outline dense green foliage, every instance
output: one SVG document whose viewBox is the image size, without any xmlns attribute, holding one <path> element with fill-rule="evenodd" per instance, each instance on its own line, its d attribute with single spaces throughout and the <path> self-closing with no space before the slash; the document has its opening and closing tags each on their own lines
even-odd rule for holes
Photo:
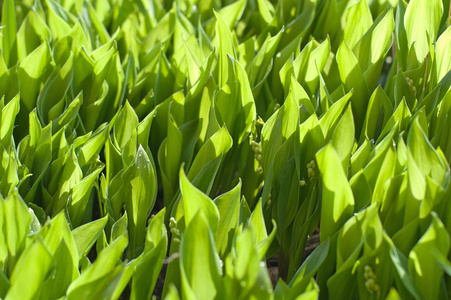
<svg viewBox="0 0 451 300">
<path fill-rule="evenodd" d="M 451 49 L 450 4 L 447 0 L 288 0 L 201 0 L 2 0 L 0 42 L 0 299 L 151 299 L 161 270 L 166 274 L 161 299 L 450 299 L 451 295 Z M 266 261 L 277 257 L 279 282 L 271 282 Z M 319 227 L 319 244 L 312 253 L 304 251 L 309 239 Z"/>
</svg>

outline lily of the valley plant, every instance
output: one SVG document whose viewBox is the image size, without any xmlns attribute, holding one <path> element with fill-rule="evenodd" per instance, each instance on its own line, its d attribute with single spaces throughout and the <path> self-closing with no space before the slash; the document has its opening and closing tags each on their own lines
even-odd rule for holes
<svg viewBox="0 0 451 300">
<path fill-rule="evenodd" d="M 0 299 L 151 299 L 153 295 L 169 299 L 451 299 L 451 47 L 450 6 L 449 0 L 238 0 L 163 0 L 1 0 L 0 52 Z"/>
</svg>

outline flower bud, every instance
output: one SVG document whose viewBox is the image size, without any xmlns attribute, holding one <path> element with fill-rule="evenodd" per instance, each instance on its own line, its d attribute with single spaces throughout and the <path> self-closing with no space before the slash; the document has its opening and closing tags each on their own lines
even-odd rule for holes
<svg viewBox="0 0 451 300">
<path fill-rule="evenodd" d="M 171 228 L 171 230 L 170 230 L 173 235 L 180 236 L 181 235 L 180 230 L 179 230 L 176 228 Z"/>
<path fill-rule="evenodd" d="M 171 217 L 169 221 L 169 227 L 172 228 L 176 228 L 177 226 L 177 222 L 174 217 Z"/>
</svg>

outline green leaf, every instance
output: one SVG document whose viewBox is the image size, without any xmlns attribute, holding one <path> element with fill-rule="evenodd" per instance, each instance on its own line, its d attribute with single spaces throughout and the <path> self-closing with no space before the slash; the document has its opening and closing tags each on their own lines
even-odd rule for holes
<svg viewBox="0 0 451 300">
<path fill-rule="evenodd" d="M 419 118 L 415 118 L 411 127 L 407 140 L 407 145 L 408 149 L 416 163 L 419 169 L 423 175 L 428 175 L 437 182 L 440 183 L 444 180 L 445 174 L 449 168 L 446 167 L 438 154 L 430 143 L 419 122 Z"/>
<path fill-rule="evenodd" d="M 220 129 L 206 141 L 197 154 L 193 162 L 187 175 L 189 180 L 197 187 L 204 192 L 208 194 L 212 186 L 213 182 L 222 160 L 230 149 L 232 147 L 233 141 L 226 127 L 224 126 Z"/>
<path fill-rule="evenodd" d="M 260 16 L 264 21 L 267 25 L 269 25 L 274 17 L 274 7 L 270 1 L 264 0 L 259 0 L 257 1 L 259 12 L 260 12 Z"/>
<path fill-rule="evenodd" d="M 63 239 L 60 244 L 56 250 L 53 257 L 51 266 L 52 270 L 51 273 L 52 275 L 43 282 L 41 296 L 44 299 L 56 299 L 64 296 L 68 287 L 73 280 L 79 276 L 78 269 L 78 264 L 74 265 L 71 256 L 71 252 L 66 243 Z"/>
<path fill-rule="evenodd" d="M 127 100 L 119 115 L 115 123 L 113 128 L 115 144 L 119 149 L 124 150 L 127 143 L 136 129 L 138 125 L 139 121 L 133 109 Z"/>
<path fill-rule="evenodd" d="M 226 298 L 251 299 L 269 299 L 272 292 L 271 284 L 265 263 L 260 261 L 260 257 L 254 239 L 252 229 L 247 227 L 242 230 L 235 238 L 234 251 L 229 254 L 225 261 L 226 279 L 229 284 L 226 293 Z"/>
<path fill-rule="evenodd" d="M 409 254 L 409 271 L 415 285 L 419 290 L 425 299 L 439 299 L 440 281 L 444 271 L 441 268 L 435 261 L 434 255 L 432 255 L 434 250 L 437 249 L 441 254 L 446 255 L 448 254 L 450 247 L 450 240 L 448 232 L 441 221 L 435 213 L 432 213 L 432 222 L 428 229 Z"/>
<path fill-rule="evenodd" d="M 273 58 L 276 52 L 279 43 L 283 34 L 283 28 L 278 34 L 272 37 L 268 37 L 263 45 L 261 46 L 259 51 L 248 67 L 249 81 L 251 85 L 254 90 L 261 85 L 263 80 L 268 76 L 272 66 Z"/>
<path fill-rule="evenodd" d="M 0 297 L 5 298 L 5 296 L 10 287 L 10 282 L 8 278 L 1 270 L 0 272 Z"/>
<path fill-rule="evenodd" d="M 6 101 L 8 101 L 14 97 L 15 96 L 16 96 L 19 91 L 19 84 L 17 76 L 17 67 L 11 67 L 9 70 L 6 66 L 4 61 L 2 57 L 0 55 L 0 77 L 3 81 L 0 81 L 0 95 L 5 95 Z"/>
<path fill-rule="evenodd" d="M 61 114 L 60 116 L 56 118 L 53 122 L 52 132 L 55 133 L 65 126 L 68 125 L 78 117 L 78 114 L 83 101 L 82 94 L 80 93 L 67 107 Z"/>
<path fill-rule="evenodd" d="M 352 113 L 351 107 L 349 105 L 338 123 L 333 133 L 332 140 L 332 144 L 341 162 L 344 171 L 347 176 L 347 172 L 348 174 L 349 161 L 354 144 L 355 140 L 354 135 L 354 119 Z"/>
<path fill-rule="evenodd" d="M 403 0 L 398 0 L 398 5 L 396 6 L 395 25 L 395 29 L 396 49 L 399 54 L 398 57 L 398 61 L 401 67 L 406 68 L 408 55 L 409 55 L 409 51 L 410 47 L 408 46 L 407 39 L 406 29 L 404 25 L 404 19 L 407 7 L 407 3 Z"/>
<path fill-rule="evenodd" d="M 221 15 L 214 11 L 215 16 L 217 20 L 216 31 L 216 35 L 219 41 L 219 49 L 218 47 L 219 55 L 219 88 L 221 88 L 227 83 L 228 79 L 228 68 L 229 60 L 228 55 L 232 56 L 232 58 L 236 59 L 236 55 L 232 37 L 232 35 L 228 26 L 225 22 Z"/>
<path fill-rule="evenodd" d="M 342 297 L 359 287 L 359 295 L 364 295 L 367 297 L 372 288 L 367 290 L 365 286 L 366 279 L 363 273 L 365 265 L 371 267 L 374 263 L 376 266 L 373 279 L 376 280 L 379 287 L 383 294 L 385 288 L 384 283 L 385 277 L 391 283 L 390 278 L 383 269 L 391 267 L 390 263 L 381 264 L 377 261 L 377 257 L 388 252 L 389 246 L 383 241 L 382 226 L 377 213 L 378 207 L 374 204 L 360 212 L 349 220 L 342 228 L 338 235 L 337 242 L 337 272 L 329 279 L 327 283 L 330 293 Z M 363 256 L 359 257 L 363 250 Z M 384 278 L 380 278 L 381 274 Z"/>
<path fill-rule="evenodd" d="M 198 210 L 187 224 L 187 228 L 182 236 L 180 247 L 180 266 L 182 282 L 182 293 L 185 298 L 194 299 L 198 297 L 207 299 L 219 297 L 223 291 L 221 275 L 221 270 L 219 264 L 219 258 L 216 251 L 212 232 L 210 231 L 211 223 L 205 215 L 203 210 Z M 181 180 L 183 180 L 183 174 L 181 174 Z"/>
<path fill-rule="evenodd" d="M 396 290 L 395 288 L 391 288 L 389 293 L 388 294 L 386 298 L 386 300 L 399 300 L 401 299 L 399 294 Z"/>
<path fill-rule="evenodd" d="M 399 127 L 399 132 L 401 132 L 405 130 L 409 121 L 410 121 L 411 114 L 405 99 L 404 97 L 397 107 L 395 111 L 387 122 L 382 131 L 376 143 L 378 143 L 377 144 L 387 136 L 395 127 Z"/>
<path fill-rule="evenodd" d="M 70 208 L 68 208 L 72 225 L 76 227 L 81 223 L 82 219 L 85 214 L 85 210 L 88 204 L 89 200 L 91 196 L 91 192 L 95 182 L 97 181 L 99 175 L 103 169 L 102 167 L 95 170 L 85 177 L 79 182 L 73 186 L 70 204 Z"/>
<path fill-rule="evenodd" d="M 69 88 L 73 78 L 73 66 L 74 62 L 73 55 L 72 53 L 62 67 L 58 66 L 53 72 L 47 80 L 37 100 L 37 111 L 39 116 L 46 125 L 51 121 L 57 119 L 63 111 L 65 103 L 64 98 Z"/>
<path fill-rule="evenodd" d="M 84 142 L 77 154 L 79 164 L 81 168 L 85 167 L 88 163 L 92 163 L 95 161 L 106 142 L 108 137 L 108 130 L 107 126 L 102 126 L 95 131 L 92 135 L 90 135 L 88 141 Z"/>
<path fill-rule="evenodd" d="M 315 5 L 311 5 L 311 6 L 304 10 L 295 17 L 292 21 L 287 24 L 285 29 L 285 33 L 280 42 L 280 45 L 283 46 L 287 45 L 295 39 L 305 39 L 306 35 L 310 33 L 311 27 L 315 17 L 315 12 L 316 8 Z M 286 7 L 290 7 L 288 4 Z"/>
<path fill-rule="evenodd" d="M 241 180 L 233 189 L 228 192 L 221 195 L 214 199 L 214 203 L 215 203 L 218 209 L 219 213 L 219 219 L 218 228 L 215 234 L 215 243 L 220 257 L 224 258 L 231 248 L 232 242 L 237 228 L 239 223 L 240 202 Z"/>
<path fill-rule="evenodd" d="M 136 266 L 132 279 L 130 299 L 151 299 L 153 292 L 156 283 L 166 255 L 168 240 L 166 229 L 164 223 L 165 207 L 157 214 L 151 220 L 147 230 L 145 246 L 142 257 Z"/>
<path fill-rule="evenodd" d="M 320 73 L 324 68 L 328 60 L 331 49 L 330 40 L 329 35 L 325 40 L 312 51 L 309 56 L 307 68 L 305 72 L 305 84 L 307 85 L 309 90 L 313 93 L 317 92 L 318 85 L 320 78 L 319 79 Z"/>
<path fill-rule="evenodd" d="M 404 22 L 408 46 L 409 48 L 413 45 L 417 61 L 421 63 L 424 59 L 429 51 L 429 44 L 427 40 L 427 35 L 429 35 L 431 42 L 436 40 L 443 12 L 443 5 L 442 0 L 433 0 L 429 1 L 413 0 L 409 2 L 405 13 Z"/>
<path fill-rule="evenodd" d="M 3 271 L 3 267 L 8 256 L 8 248 L 6 235 L 5 228 L 5 222 L 6 224 L 4 201 L 2 201 L 4 200 L 0 201 L 0 233 L 1 231 L 2 235 L 0 238 L 0 266 Z M 6 293 L 7 292 L 3 290 L 5 287 L 3 278 L 0 279 L 1 283 L 0 287 L 1 285 L 1 291 Z M 2 271 L 0 275 L 1 276 L 5 276 Z M 7 285 L 9 286 L 9 279 Z"/>
<path fill-rule="evenodd" d="M 353 48 L 356 43 L 371 26 L 373 22 L 370 10 L 368 6 L 367 1 L 363 0 L 359 0 L 354 4 L 348 7 L 346 15 L 346 24 L 344 28 L 344 39 L 349 47 Z"/>
<path fill-rule="evenodd" d="M 149 136 L 153 121 L 156 115 L 156 111 L 152 110 L 138 125 L 137 131 L 138 139 L 138 143 L 145 146 L 142 147 L 145 147 L 146 151 L 148 150 L 149 140 Z"/>
<path fill-rule="evenodd" d="M 214 84 L 214 89 L 217 89 L 216 83 L 213 83 L 213 79 L 210 75 L 210 73 L 215 66 L 216 61 L 215 58 L 215 51 L 209 50 L 208 56 L 200 67 L 201 73 L 199 79 L 188 92 L 186 96 L 186 101 L 185 99 L 187 109 L 188 108 L 192 103 L 194 108 L 194 103 L 198 104 L 198 102 L 192 100 L 201 100 L 197 97 L 206 89 L 211 91 Z M 199 109 L 193 110 L 191 113 L 188 109 L 186 113 L 189 120 L 191 114 L 198 114 L 201 119 L 204 117 Z"/>
<path fill-rule="evenodd" d="M 418 300 L 424 299 L 414 284 L 410 275 L 409 276 L 408 264 L 408 260 L 400 250 L 393 245 L 390 253 L 390 257 L 397 272 L 398 277 L 397 278 L 400 282 L 407 290 L 408 296 L 414 295 L 415 299 L 420 299 Z"/>
<path fill-rule="evenodd" d="M 371 150 L 370 140 L 366 139 L 364 141 L 356 151 L 352 154 L 351 159 L 351 164 L 350 175 L 351 177 L 364 167 L 367 163 Z"/>
<path fill-rule="evenodd" d="M 279 235 L 283 240 L 283 237 L 288 235 L 291 239 L 291 234 L 286 230 L 293 221 L 298 211 L 299 201 L 299 182 L 300 180 L 297 175 L 295 158 L 291 157 L 280 170 L 277 175 L 271 197 L 271 199 L 275 200 L 277 204 L 277 215 L 279 227 Z"/>
<path fill-rule="evenodd" d="M 25 58 L 38 47 L 47 41 L 51 41 L 51 34 L 50 30 L 45 22 L 41 17 L 38 12 L 33 10 L 29 10 L 25 18 L 22 22 L 17 32 L 17 43 L 18 59 L 22 64 Z"/>
<path fill-rule="evenodd" d="M 183 146 L 183 134 L 177 127 L 170 113 L 168 116 L 167 137 L 160 146 L 158 153 L 158 162 L 160 166 L 165 199 L 165 203 L 169 203 L 176 192 L 178 185 L 178 175 Z"/>
<path fill-rule="evenodd" d="M 308 66 L 310 62 L 310 55 L 316 45 L 316 41 L 313 40 L 308 43 L 296 57 L 294 61 L 293 62 L 293 69 L 295 78 L 302 83 L 304 80 L 305 75 L 308 69 Z M 313 59 L 312 62 L 313 71 L 317 70 L 316 69 L 315 61 Z M 290 61 L 288 60 L 287 64 L 290 64 Z"/>
<path fill-rule="evenodd" d="M 262 199 L 260 198 L 251 215 L 249 221 L 255 242 L 257 245 L 258 254 L 260 260 L 263 260 L 274 238 L 277 231 L 277 225 L 273 219 L 273 227 L 272 231 L 269 236 L 268 236 L 265 224 L 265 219 L 264 219 L 262 203 Z"/>
<path fill-rule="evenodd" d="M 30 113 L 36 105 L 36 100 L 41 89 L 41 85 L 43 85 L 52 71 L 53 69 L 51 50 L 47 42 L 44 42 L 21 61 L 18 68 L 19 88 L 21 92 L 21 100 L 25 110 Z"/>
<path fill-rule="evenodd" d="M 52 159 L 51 124 L 42 129 L 36 114 L 35 109 L 29 116 L 29 133 L 30 131 L 29 137 L 24 138 L 19 145 L 18 150 L 20 161 L 24 163 L 33 175 L 28 182 L 29 186 L 21 185 L 25 188 L 31 188 L 27 191 L 26 189 L 24 201 L 28 203 L 33 201 L 37 190 L 41 180 L 49 166 Z"/>
<path fill-rule="evenodd" d="M 158 25 L 157 23 L 153 29 L 149 32 L 144 40 L 143 47 L 142 51 L 146 52 L 150 49 L 157 43 L 162 40 L 169 38 L 171 38 L 174 30 L 175 20 L 175 9 L 168 10 L 164 15 L 160 15 L 158 19 Z M 158 15 L 157 11 L 159 10 L 157 3 L 155 3 L 156 15 Z"/>
<path fill-rule="evenodd" d="M 36 238 L 21 256 L 10 278 L 10 282 L 11 286 L 6 295 L 5 300 L 16 299 L 36 299 L 37 296 L 42 284 L 46 278 L 52 262 L 52 256 L 43 241 Z"/>
<path fill-rule="evenodd" d="M 111 230 L 110 243 L 119 238 L 123 235 L 127 233 L 128 221 L 128 216 L 127 211 L 125 211 L 122 217 L 121 217 L 112 225 Z"/>
<path fill-rule="evenodd" d="M 329 140 L 332 137 L 333 131 L 344 109 L 349 101 L 349 99 L 353 96 L 353 92 L 351 91 L 344 96 L 339 100 L 334 103 L 322 116 L 319 122 L 325 140 Z"/>
<path fill-rule="evenodd" d="M 296 79 L 293 73 L 291 79 L 291 80 L 289 88 L 292 93 L 293 97 L 298 101 L 300 107 L 304 106 L 301 109 L 301 113 L 300 122 L 302 122 L 312 115 L 315 111 L 315 109 L 314 104 L 316 107 L 316 103 L 312 103 L 312 102 L 307 93 L 302 86 Z M 312 82 L 320 78 L 312 78 Z M 306 115 L 301 114 L 306 111 L 304 110 L 308 110 Z M 316 70 L 316 74 L 318 74 L 318 70 Z M 306 76 L 309 76 L 308 72 Z"/>
<path fill-rule="evenodd" d="M 172 282 L 169 286 L 168 291 L 164 298 L 166 300 L 180 300 L 180 297 L 178 293 L 177 289 L 173 283 Z"/>
<path fill-rule="evenodd" d="M 15 5 L 14 0 L 7 0 L 3 2 L 2 15 L 2 24 L 6 29 L 2 31 L 2 51 L 3 57 L 7 67 L 12 67 L 17 61 L 17 50 L 16 33 L 17 35 Z"/>
<path fill-rule="evenodd" d="M 306 121 L 299 125 L 299 142 L 296 142 L 294 146 L 295 148 L 296 170 L 297 168 L 298 177 L 301 178 L 301 170 L 304 170 L 306 165 L 310 163 L 315 157 L 316 152 L 320 149 L 326 144 L 324 137 L 323 132 L 317 117 L 316 114 L 312 114 Z"/>
<path fill-rule="evenodd" d="M 156 201 L 157 187 L 157 179 L 156 172 L 150 161 L 149 156 L 140 145 L 135 156 L 134 162 L 129 166 L 122 176 L 122 179 L 125 185 L 125 206 L 129 220 L 130 246 L 128 250 L 129 259 L 137 257 L 142 252 L 145 238 L 145 230 L 147 219 Z"/>
<path fill-rule="evenodd" d="M 100 252 L 94 264 L 85 271 L 82 275 L 72 282 L 67 291 L 67 300 L 80 299 L 88 297 L 95 297 L 101 299 L 105 299 L 110 298 L 113 293 L 116 286 L 119 282 L 122 275 L 124 266 L 120 265 L 116 266 L 122 255 L 128 243 L 127 235 L 125 234 L 118 238 L 110 245 Z"/>
<path fill-rule="evenodd" d="M 361 68 L 364 73 L 365 80 L 370 91 L 374 89 L 379 82 L 381 72 L 385 62 L 385 58 L 391 47 L 393 40 L 392 36 L 394 27 L 393 13 L 392 9 L 379 15 L 371 27 L 352 49 L 358 60 Z M 390 77 L 391 73 L 386 75 Z M 371 52 L 367 50 L 371 48 Z M 394 67 L 392 71 L 396 71 Z"/>
<path fill-rule="evenodd" d="M 48 187 L 48 192 L 53 196 L 57 197 L 52 206 L 52 215 L 55 215 L 66 207 L 71 192 L 75 185 L 81 181 L 83 174 L 80 168 L 73 148 L 68 150 L 64 157 L 60 157 L 60 160 L 55 160 L 50 167 L 50 174 L 52 174 Z"/>
<path fill-rule="evenodd" d="M 10 150 L 11 146 L 12 136 L 13 131 L 16 117 L 19 111 L 20 107 L 20 95 L 18 94 L 12 99 L 3 107 L 4 99 L 3 97 L 1 105 L 2 109 L 0 118 L 1 122 L 0 127 L 0 143 L 6 148 L 4 149 Z"/>
<path fill-rule="evenodd" d="M 225 124 L 233 139 L 238 145 L 248 136 L 254 119 L 256 115 L 256 109 L 248 78 L 244 69 L 238 62 L 229 56 L 228 57 L 228 73 L 227 81 L 216 95 L 215 98 L 216 115 L 220 124 L 225 123 Z"/>
<path fill-rule="evenodd" d="M 72 231 L 72 234 L 76 244 L 79 255 L 80 260 L 87 255 L 89 251 L 103 231 L 108 219 L 108 215 L 102 218 L 83 225 L 76 228 Z"/>
<path fill-rule="evenodd" d="M 436 64 L 437 80 L 438 82 L 444 78 L 447 73 L 451 70 L 451 50 L 448 46 L 451 42 L 451 27 L 449 27 L 441 34 L 436 43 Z"/>
<path fill-rule="evenodd" d="M 160 55 L 156 80 L 155 85 L 155 103 L 159 104 L 172 95 L 172 90 L 167 88 L 170 86 L 174 86 L 175 78 L 173 73 L 169 62 L 165 54 L 161 51 Z"/>
<path fill-rule="evenodd" d="M 267 121 L 262 128 L 262 140 L 261 144 L 262 156 L 261 164 L 266 175 L 267 174 L 278 150 L 289 137 L 295 132 L 299 122 L 299 107 L 291 93 L 290 92 L 285 102 Z"/>
<path fill-rule="evenodd" d="M 218 209 L 214 203 L 210 198 L 197 188 L 190 182 L 183 169 L 183 164 L 180 169 L 179 178 L 180 176 L 180 188 L 182 200 L 181 203 L 182 203 L 185 216 L 185 227 L 188 227 L 190 223 L 198 213 L 198 211 L 203 211 L 205 217 L 208 222 L 208 225 L 213 233 L 216 233 L 218 225 L 219 217 L 219 213 Z"/>
<path fill-rule="evenodd" d="M 362 133 L 360 139 L 361 140 L 365 137 L 369 139 L 377 140 L 381 132 L 385 125 L 388 121 L 391 116 L 393 111 L 393 107 L 391 101 L 380 86 L 378 86 L 372 95 L 369 102 Z"/>
<path fill-rule="evenodd" d="M 246 7 L 247 1 L 245 0 L 239 0 L 223 7 L 219 10 L 219 14 L 223 19 L 229 28 L 233 28 L 238 21 L 241 17 Z"/>
<path fill-rule="evenodd" d="M 371 97 L 360 66 L 354 54 L 344 41 L 339 48 L 336 55 L 341 81 L 344 86 L 346 92 L 354 90 L 353 96 L 351 99 L 352 108 L 354 117 L 355 117 L 356 131 L 357 136 L 359 136 L 364 120 L 364 116 L 366 112 L 369 97 Z"/>
<path fill-rule="evenodd" d="M 70 31 L 73 24 L 73 19 L 74 17 L 70 15 L 70 13 L 65 10 L 59 3 L 52 0 L 46 0 L 45 2 L 48 8 L 48 21 L 49 27 L 52 32 L 54 39 L 58 40 L 69 34 Z"/>
<path fill-rule="evenodd" d="M 1 194 L 5 196 L 10 195 L 19 183 L 18 172 L 18 170 L 19 166 L 15 156 L 15 154 L 12 150 L 9 155 L 9 161 L 2 178 L 1 180 L 0 187 Z"/>
<path fill-rule="evenodd" d="M 329 246 L 330 242 L 327 238 L 327 240 L 323 242 L 310 254 L 296 273 L 290 282 L 289 286 L 292 290 L 292 295 L 298 295 L 303 292 L 307 288 L 308 284 L 313 277 L 317 270 L 322 264 L 325 260 L 329 251 Z M 277 285 L 276 288 L 277 291 Z"/>
<path fill-rule="evenodd" d="M 336 152 L 331 144 L 328 144 L 316 154 L 316 158 L 322 181 L 322 185 L 321 230 L 321 241 L 324 241 L 337 232 L 350 216 L 352 216 L 354 209 L 354 198 L 344 170 L 343 170 L 341 162 Z"/>
<path fill-rule="evenodd" d="M 77 22 L 68 34 L 68 35 L 64 37 L 57 41 L 53 48 L 53 57 L 57 65 L 58 64 L 63 64 L 67 59 L 70 55 L 70 52 L 78 52 L 82 47 L 87 48 L 87 51 L 91 52 L 91 45 L 86 36 L 79 22 Z"/>
<path fill-rule="evenodd" d="M 393 154 L 394 150 L 393 140 L 397 131 L 395 126 L 384 139 L 374 148 L 370 154 L 369 160 L 364 168 L 365 177 L 370 187 L 374 188 L 379 176 L 385 176 L 386 174 L 381 174 L 381 168 L 383 165 L 386 158 L 387 154 Z M 387 168 L 393 168 L 394 166 L 389 163 Z"/>
<path fill-rule="evenodd" d="M 4 227 L 8 231 L 4 231 L 6 243 L 8 247 L 8 251 L 10 259 L 9 263 L 12 268 L 20 255 L 20 254 L 25 247 L 26 236 L 30 230 L 30 225 L 32 218 L 28 211 L 27 207 L 16 191 L 15 191 L 5 199 L 3 203 L 3 210 L 4 216 L 1 217 L 4 219 Z M 11 275 L 12 269 L 8 269 Z"/>
<path fill-rule="evenodd" d="M 239 223 L 240 225 L 245 223 L 249 219 L 251 215 L 251 211 L 248 204 L 246 200 L 243 195 L 240 205 L 239 218 Z"/>
<path fill-rule="evenodd" d="M 372 64 L 374 64 L 384 57 L 392 44 L 392 36 L 395 25 L 394 23 L 393 10 L 389 10 L 384 16 L 382 20 L 378 23 L 371 35 L 371 58 L 370 60 Z M 362 49 L 364 51 L 366 50 Z"/>
<path fill-rule="evenodd" d="M 183 42 L 185 53 L 185 60 L 187 65 L 188 71 L 188 77 L 189 83 L 188 88 L 193 87 L 200 78 L 201 74 L 200 65 L 200 61 L 199 63 L 198 59 L 191 49 L 185 39 Z"/>
<path fill-rule="evenodd" d="M 396 79 L 394 87 L 394 96 L 395 104 L 397 107 L 404 98 L 406 102 L 411 111 L 413 111 L 413 110 L 417 104 L 417 98 L 409 83 L 408 84 L 407 79 L 402 71 L 401 71 L 396 75 Z"/>
<path fill-rule="evenodd" d="M 69 252 L 73 267 L 73 276 L 75 276 L 79 273 L 77 269 L 78 265 L 79 257 L 76 244 L 72 234 L 70 230 L 69 225 L 67 221 L 63 212 L 61 212 L 51 220 L 44 225 L 38 234 L 38 238 L 42 238 L 47 248 L 53 256 L 54 256 L 62 241 L 65 243 Z"/>
<path fill-rule="evenodd" d="M 293 58 L 294 53 L 298 52 L 297 50 L 301 48 L 301 40 L 300 36 L 295 38 L 287 45 L 275 55 L 271 79 L 272 84 L 271 86 L 271 90 L 275 98 L 279 99 L 283 97 L 283 91 L 287 95 L 286 85 L 282 84 L 282 80 L 286 82 L 285 77 L 291 73 L 285 73 L 284 77 L 281 74 L 283 66 L 287 63 L 287 66 L 292 66 L 293 61 L 292 56 Z M 253 50 L 253 44 L 249 51 L 252 52 Z"/>
<path fill-rule="evenodd" d="M 381 200 L 386 192 L 386 182 L 395 176 L 397 159 L 395 150 L 393 145 L 390 145 L 390 141 L 387 141 L 387 147 L 379 153 L 382 155 L 377 154 L 373 162 L 369 163 L 368 166 L 371 164 L 371 168 L 365 168 L 364 172 L 365 176 L 368 180 L 373 192 L 372 202 L 377 202 Z M 378 172 L 377 180 L 374 182 L 375 176 Z M 374 183 L 374 187 L 372 184 Z M 379 149 L 375 150 L 378 151 Z M 381 153 L 385 152 L 384 154 Z"/>
<path fill-rule="evenodd" d="M 167 138 L 168 130 L 168 118 L 169 114 L 171 114 L 176 124 L 182 124 L 185 117 L 184 115 L 185 105 L 185 99 L 184 95 L 182 91 L 175 93 L 170 97 L 155 107 L 155 112 L 156 116 L 154 122 L 153 120 L 150 135 L 150 140 L 149 144 L 153 153 L 158 153 L 158 149 L 163 141 Z"/>
</svg>

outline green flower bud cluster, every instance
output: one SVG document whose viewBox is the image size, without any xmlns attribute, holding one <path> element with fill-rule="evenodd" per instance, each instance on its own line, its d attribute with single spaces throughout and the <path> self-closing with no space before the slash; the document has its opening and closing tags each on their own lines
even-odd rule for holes
<svg viewBox="0 0 451 300">
<path fill-rule="evenodd" d="M 270 193 L 269 192 L 268 197 L 266 204 L 268 207 L 271 205 L 272 201 L 271 200 L 272 194 Z"/>
<path fill-rule="evenodd" d="M 416 91 L 417 93 L 416 86 L 415 88 L 413 80 L 408 77 L 406 77 L 406 80 L 408 83 L 415 96 L 416 96 Z"/>
<path fill-rule="evenodd" d="M 308 177 L 310 181 L 311 180 L 312 180 L 315 175 L 316 163 L 313 159 L 311 162 L 307 164 Z"/>
<path fill-rule="evenodd" d="M 258 172 L 256 173 L 261 173 L 263 170 L 261 165 L 262 161 L 262 156 L 261 143 L 258 143 L 254 141 L 251 141 L 252 151 L 253 149 L 255 159 L 258 161 L 259 165 L 256 170 Z"/>
<path fill-rule="evenodd" d="M 172 242 L 173 242 L 177 245 L 181 244 L 180 243 L 181 233 L 179 229 L 177 227 L 177 222 L 174 217 L 171 217 L 169 221 L 170 232 L 172 233 Z"/>
<path fill-rule="evenodd" d="M 312 181 L 315 175 L 316 175 L 315 171 L 316 167 L 316 162 L 313 160 L 306 165 L 307 166 L 308 180 L 311 181 Z M 299 184 L 300 186 L 304 186 L 308 183 L 307 182 L 304 177 L 303 179 L 300 180 Z"/>
<path fill-rule="evenodd" d="M 371 294 L 376 293 L 377 293 L 379 299 L 380 291 L 380 287 L 376 282 L 376 276 L 371 267 L 372 266 L 366 265 L 364 266 L 364 270 L 365 286 L 366 288 Z"/>
</svg>

